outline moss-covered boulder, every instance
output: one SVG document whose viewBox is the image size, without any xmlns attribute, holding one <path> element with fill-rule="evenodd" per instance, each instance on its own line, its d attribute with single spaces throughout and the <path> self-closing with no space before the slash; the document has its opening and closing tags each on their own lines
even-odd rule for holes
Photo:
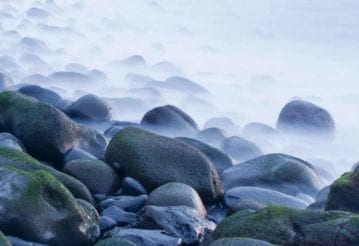
<svg viewBox="0 0 359 246">
<path fill-rule="evenodd" d="M 352 212 L 359 213 L 359 166 L 354 169 L 354 172 L 345 173 L 330 186 L 330 190 L 327 198 L 327 202 L 324 210 L 340 210 Z"/>
<path fill-rule="evenodd" d="M 282 245 L 349 245 L 359 245 L 359 215 L 342 212 L 324 212 L 308 210 L 300 210 L 288 208 L 280 206 L 274 206 L 265 208 L 257 212 L 241 211 L 234 214 L 224 219 L 217 227 L 213 235 L 213 239 L 233 237 L 247 237 L 267 241 L 271 243 Z"/>
<path fill-rule="evenodd" d="M 63 186 L 61 182 L 46 171 L 25 171 L 11 167 L 1 167 L 0 170 L 0 230 L 6 234 L 18 237 L 27 240 L 52 245 L 90 245 L 94 243 L 99 235 L 98 215 L 95 209 L 88 203 L 82 200 L 78 202 L 67 189 Z"/>
<path fill-rule="evenodd" d="M 105 159 L 107 163 L 122 163 L 125 167 L 125 174 L 136 179 L 150 191 L 164 184 L 171 182 L 178 182 L 188 184 L 194 188 L 205 202 L 212 202 L 221 196 L 222 190 L 220 179 L 215 167 L 209 159 L 204 154 L 181 141 L 157 135 L 138 128 L 126 128 L 117 133 L 110 142 L 106 151 Z"/>
<path fill-rule="evenodd" d="M 41 163 L 27 154 L 21 151 L 15 149 L 9 148 L 4 148 L 0 147 L 0 167 L 8 166 L 12 167 L 26 171 L 31 171 L 44 170 L 48 172 L 60 180 L 75 197 L 85 200 L 92 203 L 93 201 L 92 195 L 86 187 L 86 186 L 76 179 L 54 169 L 48 166 Z"/>
<path fill-rule="evenodd" d="M 210 246 L 273 246 L 275 245 L 261 240 L 259 240 L 248 238 L 239 237 L 235 237 L 233 238 L 227 238 L 219 239 L 211 243 Z"/>
<path fill-rule="evenodd" d="M 4 234 L 0 231 L 0 246 L 11 246 L 11 244 L 7 239 Z"/>
<path fill-rule="evenodd" d="M 7 91 L 0 93 L 0 125 L 2 125 L 5 131 L 8 131 L 21 140 L 30 154 L 41 160 L 52 162 L 56 164 L 61 162 L 64 155 L 68 150 L 74 147 L 79 147 L 93 154 L 99 158 L 103 158 L 104 151 L 106 146 L 106 141 L 102 135 L 81 125 L 76 123 L 69 118 L 62 112 L 54 107 L 44 103 L 38 102 L 37 100 L 17 92 Z"/>
<path fill-rule="evenodd" d="M 323 185 L 320 178 L 315 171 L 311 164 L 295 157 L 282 154 L 267 154 L 240 164 L 226 170 L 222 174 L 222 180 L 225 190 L 239 186 L 254 186 L 272 189 L 284 193 L 295 196 L 302 193 L 309 195 L 314 197 L 322 187 Z"/>
<path fill-rule="evenodd" d="M 100 193 L 110 193 L 116 191 L 120 182 L 120 177 L 113 168 L 104 162 L 100 160 L 88 160 L 81 159 L 77 160 L 73 160 L 64 165 L 64 172 L 71 176 L 76 178 L 82 182 L 91 192 L 95 194 Z"/>
</svg>

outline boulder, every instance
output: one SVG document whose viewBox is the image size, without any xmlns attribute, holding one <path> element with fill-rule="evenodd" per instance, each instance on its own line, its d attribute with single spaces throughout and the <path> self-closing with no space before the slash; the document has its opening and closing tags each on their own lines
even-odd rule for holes
<svg viewBox="0 0 359 246">
<path fill-rule="evenodd" d="M 214 117 L 216 118 L 212 118 L 206 121 L 203 127 L 204 129 L 211 128 L 219 128 L 224 130 L 230 134 L 234 134 L 238 132 L 238 128 L 240 127 L 236 126 L 232 119 L 224 117 Z"/>
<path fill-rule="evenodd" d="M 357 245 L 359 242 L 359 215 L 342 212 L 325 212 L 293 209 L 280 206 L 274 206 L 265 208 L 257 212 L 243 211 L 238 212 L 224 219 L 218 226 L 213 234 L 214 239 L 222 238 L 241 237 L 246 237 L 261 240 L 280 245 L 316 245 L 320 246 L 331 245 Z"/>
<path fill-rule="evenodd" d="M 185 184 L 172 182 L 173 183 L 168 183 L 159 187 L 150 193 L 146 202 L 146 205 L 161 206 L 161 207 L 174 206 L 181 206 L 181 205 L 189 207 L 195 209 L 200 216 L 205 217 L 207 213 L 201 199 L 196 191 L 190 186 Z"/>
<path fill-rule="evenodd" d="M 147 192 L 146 190 L 141 183 L 134 179 L 130 177 L 125 177 L 122 181 L 121 186 L 121 190 L 123 194 L 128 195 L 138 196 L 139 195 L 147 194 Z"/>
<path fill-rule="evenodd" d="M 66 112 L 69 116 L 77 118 L 87 119 L 99 121 L 105 121 L 110 120 L 111 116 L 111 108 L 105 100 L 100 98 L 95 95 L 89 94 L 81 97 L 77 100 L 67 107 Z"/>
<path fill-rule="evenodd" d="M 120 182 L 120 178 L 114 169 L 104 162 L 100 160 L 86 160 L 74 160 L 69 162 L 65 164 L 64 169 L 64 173 L 76 178 L 84 184 L 93 193 L 109 193 L 113 192 L 117 189 Z"/>
<path fill-rule="evenodd" d="M 34 98 L 41 102 L 43 102 L 51 105 L 55 105 L 62 99 L 60 95 L 53 91 L 45 88 L 43 88 L 37 85 L 26 85 L 22 87 L 17 91 L 23 94 Z"/>
<path fill-rule="evenodd" d="M 11 246 L 11 244 L 2 232 L 0 230 L 0 245 L 3 246 Z"/>
<path fill-rule="evenodd" d="M 11 148 L 22 151 L 25 151 L 25 148 L 21 142 L 21 141 L 11 134 L 10 133 L 2 132 L 4 133 L 0 133 L 0 147 L 4 147 Z"/>
<path fill-rule="evenodd" d="M 213 164 L 204 154 L 181 141 L 157 135 L 138 128 L 125 128 L 119 132 L 113 137 L 108 146 L 105 157 L 107 163 L 123 163 L 125 166 L 125 174 L 136 179 L 140 182 L 150 191 L 164 184 L 171 182 L 178 182 L 187 184 L 193 187 L 200 195 L 205 202 L 212 202 L 218 199 L 222 193 L 221 183 L 217 172 Z"/>
<path fill-rule="evenodd" d="M 5 234 L 15 236 L 27 240 L 46 244 L 57 245 L 92 245 L 97 239 L 99 235 L 98 215 L 94 207 L 90 204 L 82 200 L 76 200 L 68 190 L 55 178 L 46 171 L 25 171 L 11 167 L 0 167 L 0 185 L 1 189 L 0 196 L 0 228 Z"/>
<path fill-rule="evenodd" d="M 239 237 L 234 237 L 232 238 L 227 238 L 219 239 L 211 243 L 209 246 L 274 246 L 276 245 L 260 240 L 253 239 L 249 238 Z"/>
<path fill-rule="evenodd" d="M 300 135 L 304 137 L 311 137 L 309 138 L 317 137 L 321 139 L 328 140 L 334 139 L 335 135 L 335 124 L 334 120 L 330 114 L 327 110 L 321 107 L 306 101 L 299 100 L 295 100 L 286 104 L 281 111 L 278 118 L 277 123 L 277 127 L 278 131 L 286 134 L 295 135 Z"/>
<path fill-rule="evenodd" d="M 150 130 L 164 135 L 173 136 L 189 136 L 193 135 L 198 131 L 198 127 L 194 120 L 188 115 L 184 112 L 178 108 L 172 105 L 167 105 L 165 106 L 157 107 L 147 112 L 143 117 L 141 121 L 141 125 L 146 128 Z"/>
<path fill-rule="evenodd" d="M 223 140 L 228 137 L 226 132 L 223 130 L 219 128 L 211 127 L 212 128 L 207 128 L 197 133 L 194 138 L 202 142 L 215 147 L 219 147 Z"/>
<path fill-rule="evenodd" d="M 306 194 L 313 197 L 319 192 L 323 185 L 320 178 L 315 171 L 312 165 L 298 158 L 292 156 L 281 154 L 267 154 L 240 164 L 226 170 L 222 174 L 222 180 L 225 190 L 239 186 L 256 186 L 270 189 L 294 196 L 301 194 Z"/>
<path fill-rule="evenodd" d="M 47 104 L 41 103 L 20 93 L 7 91 L 0 93 L 0 124 L 9 132 L 21 140 L 30 154 L 41 160 L 52 162 L 56 164 L 61 163 L 64 155 L 70 148 L 78 147 L 87 151 L 99 158 L 103 158 L 106 142 L 105 138 L 100 134 L 74 122 L 63 113 L 57 109 Z"/>
<path fill-rule="evenodd" d="M 255 144 L 254 143 L 240 137 L 234 136 L 233 136 L 223 140 L 220 146 L 220 149 L 225 153 L 233 158 L 239 162 L 241 162 L 249 160 L 259 156 L 263 155 L 263 153 L 261 149 Z"/>
</svg>

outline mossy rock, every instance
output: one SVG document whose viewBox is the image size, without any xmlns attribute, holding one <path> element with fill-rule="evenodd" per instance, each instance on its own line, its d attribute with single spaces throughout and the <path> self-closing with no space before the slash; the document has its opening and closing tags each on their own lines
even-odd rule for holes
<svg viewBox="0 0 359 246">
<path fill-rule="evenodd" d="M 31 171 L 44 170 L 50 173 L 61 181 L 71 192 L 75 197 L 85 200 L 93 204 L 93 199 L 91 194 L 84 184 L 74 178 L 56 170 L 56 169 L 52 168 L 41 163 L 27 154 L 21 151 L 15 149 L 9 148 L 0 147 L 0 167 L 8 166 L 12 167 L 26 171 Z"/>
<path fill-rule="evenodd" d="M 0 230 L 0 246 L 11 246 L 11 244 L 2 232 Z"/>
<path fill-rule="evenodd" d="M 74 122 L 62 112 L 54 107 L 47 104 L 39 102 L 35 99 L 24 95 L 20 93 L 11 91 L 0 92 L 0 123 L 5 130 L 11 133 L 22 141 L 29 153 L 39 159 L 57 164 L 61 162 L 64 155 L 70 148 L 79 147 L 93 154 L 99 158 L 103 158 L 104 150 L 106 146 L 106 141 L 102 135 L 81 125 Z"/>
<path fill-rule="evenodd" d="M 204 154 L 181 141 L 157 135 L 138 128 L 126 128 L 117 133 L 110 142 L 106 151 L 105 159 L 107 163 L 122 163 L 125 167 L 125 174 L 136 179 L 150 191 L 164 184 L 171 182 L 180 182 L 192 186 L 199 194 L 204 202 L 212 202 L 218 199 L 222 194 L 222 188 L 219 176 L 213 164 Z"/>
<path fill-rule="evenodd" d="M 359 215 L 342 212 L 326 212 L 306 210 L 300 210 L 279 206 L 271 206 L 263 209 L 257 212 L 241 211 L 234 214 L 224 219 L 217 227 L 213 235 L 213 239 L 233 237 L 247 237 L 267 241 L 271 243 L 282 245 L 359 245 Z"/>
<path fill-rule="evenodd" d="M 94 246 L 135 246 L 137 245 L 133 243 L 125 239 L 124 239 L 113 237 L 114 238 L 109 238 L 98 241 Z"/>
<path fill-rule="evenodd" d="M 25 171 L 12 167 L 0 167 L 0 185 L 1 189 L 0 196 L 0 230 L 6 234 L 18 237 L 28 241 L 37 242 L 52 245 L 90 245 L 94 243 L 99 235 L 98 215 L 95 209 L 92 205 L 84 201 L 78 202 L 60 181 L 44 170 L 30 171 Z"/>
<path fill-rule="evenodd" d="M 353 172 L 347 173 L 344 174 L 331 185 L 327 200 L 326 207 L 325 205 L 325 210 L 340 210 L 347 211 L 355 213 L 359 213 L 359 167 L 356 167 Z"/>
<path fill-rule="evenodd" d="M 274 246 L 276 245 L 260 240 L 253 239 L 249 238 L 236 237 L 232 238 L 227 238 L 219 239 L 211 243 L 209 246 Z"/>
</svg>

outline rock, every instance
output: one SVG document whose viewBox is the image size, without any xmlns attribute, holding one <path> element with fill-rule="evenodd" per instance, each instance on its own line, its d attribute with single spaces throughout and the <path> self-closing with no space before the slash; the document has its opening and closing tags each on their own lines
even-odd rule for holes
<svg viewBox="0 0 359 246">
<path fill-rule="evenodd" d="M 91 154 L 81 149 L 77 148 L 72 148 L 66 153 L 64 157 L 63 164 L 65 164 L 71 161 L 76 160 L 96 160 L 97 158 Z"/>
<path fill-rule="evenodd" d="M 200 195 L 205 202 L 213 202 L 221 196 L 222 190 L 220 179 L 215 167 L 207 157 L 199 151 L 182 142 L 182 141 L 161 136 L 136 128 L 127 128 L 122 130 L 113 137 L 106 151 L 106 162 L 111 164 L 116 162 L 125 164 L 125 175 L 135 178 L 145 186 L 150 191 L 164 184 L 171 182 L 178 182 L 187 184 L 193 187 Z"/>
<path fill-rule="evenodd" d="M 340 210 L 347 211 L 355 213 L 359 213 L 359 167 L 356 167 L 353 172 L 345 173 L 330 186 L 330 190 L 328 195 L 328 199 L 324 210 Z"/>
<path fill-rule="evenodd" d="M 146 190 L 141 183 L 134 179 L 130 177 L 125 177 L 122 182 L 121 187 L 121 191 L 126 195 L 138 196 L 140 195 L 147 194 L 147 192 Z"/>
<path fill-rule="evenodd" d="M 114 169 L 104 162 L 100 160 L 74 160 L 65 164 L 63 171 L 67 174 L 81 181 L 93 193 L 109 193 L 113 192 L 117 189 L 120 182 L 120 178 Z"/>
<path fill-rule="evenodd" d="M 140 125 L 136 123 L 130 122 L 116 122 L 114 125 L 107 129 L 104 133 L 105 137 L 109 138 L 110 139 L 118 132 L 123 129 L 129 127 L 140 127 Z"/>
<path fill-rule="evenodd" d="M 266 188 L 278 191 L 289 195 L 296 196 L 301 193 L 309 195 L 313 197 L 317 194 L 322 187 L 321 181 L 311 164 L 292 156 L 281 154 L 267 154 L 240 164 L 224 171 L 222 175 L 222 180 L 225 190 L 229 190 L 231 188 L 239 186 L 254 186 Z"/>
<path fill-rule="evenodd" d="M 22 151 L 25 151 L 25 148 L 21 142 L 21 141 L 11 134 L 10 133 L 2 132 L 4 133 L 0 133 L 0 147 L 4 147 L 11 148 Z"/>
<path fill-rule="evenodd" d="M 88 189 L 80 181 L 41 163 L 25 153 L 21 151 L 9 148 L 4 148 L 0 147 L 0 167 L 8 167 L 6 166 L 12 167 L 26 171 L 30 171 L 43 170 L 48 172 L 52 175 L 59 179 L 71 192 L 76 198 L 80 198 L 92 203 L 93 199 Z"/>
<path fill-rule="evenodd" d="M 34 98 L 41 102 L 43 102 L 51 105 L 55 105 L 62 99 L 60 95 L 53 91 L 45 88 L 43 88 L 37 85 L 26 85 L 22 87 L 17 91 L 23 94 Z"/>
<path fill-rule="evenodd" d="M 58 109 L 64 112 L 66 112 L 66 110 L 73 102 L 69 100 L 66 100 L 62 99 L 58 101 L 54 106 Z"/>
<path fill-rule="evenodd" d="M 3 90 L 8 88 L 14 85 L 14 83 L 10 77 L 5 74 L 0 72 L 0 90 Z"/>
<path fill-rule="evenodd" d="M 111 206 L 105 209 L 101 212 L 101 216 L 109 217 L 110 218 L 115 221 L 117 225 L 121 226 L 125 226 L 134 222 L 136 218 L 136 214 L 134 213 L 127 212 L 122 209 L 115 206 Z"/>
<path fill-rule="evenodd" d="M 102 99 L 95 95 L 89 94 L 81 97 L 73 103 L 66 109 L 66 113 L 72 117 L 76 117 L 85 119 L 89 119 L 99 121 L 105 121 L 110 120 L 111 116 L 111 109 L 110 107 L 105 100 Z"/>
<path fill-rule="evenodd" d="M 11 133 L 21 140 L 30 154 L 42 160 L 57 164 L 61 163 L 64 155 L 70 148 L 78 147 L 87 151 L 99 158 L 103 158 L 106 141 L 102 135 L 96 132 L 74 122 L 63 113 L 50 105 L 38 102 L 31 98 L 16 92 L 7 91 L 0 93 L 0 123 L 4 126 L 5 130 Z"/>
<path fill-rule="evenodd" d="M 161 230 L 152 230 L 132 229 L 128 229 L 116 227 L 112 230 L 105 235 L 105 236 L 118 238 L 127 240 L 133 243 L 138 246 L 157 246 L 161 245 L 172 246 L 177 246 L 181 245 L 181 239 L 169 236 Z"/>
<path fill-rule="evenodd" d="M 129 66 L 144 66 L 146 65 L 146 61 L 145 60 L 142 56 L 138 55 L 135 55 L 131 56 L 125 59 L 120 62 L 122 65 Z"/>
<path fill-rule="evenodd" d="M 312 103 L 300 100 L 294 100 L 285 105 L 281 111 L 278 118 L 277 125 L 277 129 L 281 132 L 288 134 L 294 134 L 303 135 L 312 138 L 316 136 L 322 139 L 329 140 L 334 139 L 335 135 L 335 123 L 332 117 L 328 111 Z"/>
<path fill-rule="evenodd" d="M 253 200 L 249 200 L 249 199 L 247 200 L 242 200 L 236 204 L 231 207 L 228 211 L 228 214 L 226 215 L 231 215 L 239 211 L 245 210 L 250 211 L 254 211 L 252 212 L 258 211 L 268 206 L 264 203 Z"/>
<path fill-rule="evenodd" d="M 98 241 L 94 246 L 136 246 L 136 244 L 132 243 L 132 242 L 125 239 L 117 238 L 113 237 L 115 238 L 109 238 Z"/>
<path fill-rule="evenodd" d="M 201 199 L 196 191 L 190 186 L 185 184 L 172 182 L 173 183 L 168 183 L 159 187 L 151 192 L 146 202 L 146 205 L 151 205 L 164 207 L 173 206 L 178 206 L 183 205 L 195 209 L 200 216 L 205 217 L 207 213 Z"/>
<path fill-rule="evenodd" d="M 258 136 L 273 137 L 277 137 L 278 134 L 276 130 L 270 126 L 267 125 L 259 122 L 254 122 L 247 124 L 242 130 L 242 134 L 245 136 Z"/>
<path fill-rule="evenodd" d="M 147 195 L 142 195 L 138 196 L 122 196 L 112 197 L 108 199 L 101 201 L 100 206 L 103 210 L 111 206 L 114 206 L 128 212 L 132 212 L 136 213 L 137 212 L 144 206 L 145 206 L 146 200 L 148 197 Z"/>
<path fill-rule="evenodd" d="M 182 141 L 190 145 L 200 151 L 208 158 L 209 158 L 216 168 L 219 175 L 226 169 L 232 167 L 234 164 L 231 158 L 229 157 L 224 153 L 218 149 L 201 142 L 194 139 L 183 137 L 179 137 L 175 139 L 177 139 Z"/>
<path fill-rule="evenodd" d="M 204 129 L 211 128 L 219 128 L 224 130 L 228 133 L 230 134 L 234 134 L 237 133 L 238 129 L 238 125 L 237 127 L 234 122 L 229 118 L 223 117 L 214 117 L 216 118 L 212 118 L 206 121 L 203 127 Z"/>
<path fill-rule="evenodd" d="M 234 237 L 232 238 L 227 238 L 219 239 L 211 243 L 209 246 L 274 246 L 276 245 L 260 240 L 259 240 L 248 238 L 238 237 Z"/>
<path fill-rule="evenodd" d="M 217 224 L 221 222 L 226 216 L 228 211 L 228 208 L 224 206 L 220 203 L 213 205 L 207 207 L 207 219 L 211 220 L 212 221 Z"/>
<path fill-rule="evenodd" d="M 188 115 L 177 107 L 170 105 L 165 106 L 157 107 L 147 112 L 143 117 L 141 121 L 141 125 L 146 128 L 150 130 L 164 135 L 173 136 L 190 136 L 194 134 L 198 131 L 198 127 L 194 120 Z"/>
<path fill-rule="evenodd" d="M 135 224 L 135 226 L 144 229 L 163 229 L 171 235 L 181 238 L 185 244 L 197 244 L 203 240 L 205 236 L 214 230 L 216 226 L 214 223 L 209 221 L 198 214 L 195 209 L 190 208 L 185 206 L 173 206 L 167 207 L 149 206 L 145 206 L 138 214 L 138 219 Z"/>
<path fill-rule="evenodd" d="M 81 73 L 73 72 L 62 71 L 58 71 L 58 72 L 51 73 L 47 78 L 50 83 L 60 84 L 64 85 L 68 84 L 73 85 L 80 85 L 85 86 L 89 84 L 94 82 L 93 79 L 86 75 Z"/>
<path fill-rule="evenodd" d="M 249 160 L 259 156 L 263 155 L 263 153 L 259 147 L 255 144 L 251 142 L 240 137 L 235 136 L 224 139 L 221 144 L 220 148 L 223 152 L 227 154 L 239 162 L 241 162 Z"/>
<path fill-rule="evenodd" d="M 112 229 L 116 227 L 117 226 L 117 222 L 111 218 L 106 216 L 101 216 L 99 219 L 99 225 L 101 232 L 107 231 Z"/>
<path fill-rule="evenodd" d="M 218 148 L 223 140 L 228 137 L 226 132 L 223 130 L 219 128 L 215 128 L 213 127 L 211 128 L 207 128 L 197 133 L 194 138 L 202 142 L 207 144 Z"/>
<path fill-rule="evenodd" d="M 20 45 L 21 49 L 26 52 L 45 53 L 51 52 L 50 51 L 50 50 L 47 46 L 42 40 L 30 37 L 25 37 L 21 40 Z"/>
<path fill-rule="evenodd" d="M 4 168 L 0 168 L 0 185 L 1 189 L 0 196 L 0 230 L 6 234 L 16 236 L 26 240 L 55 245 L 91 245 L 96 241 L 99 235 L 98 215 L 95 209 L 88 203 L 82 200 L 81 202 L 77 201 L 65 187 L 55 178 L 46 171 L 34 171 L 30 172 L 17 169 L 12 167 Z M 26 209 L 23 208 L 26 203 Z"/>
<path fill-rule="evenodd" d="M 316 245 L 320 246 L 333 245 L 357 245 L 359 242 L 359 215 L 342 212 L 322 212 L 307 210 L 300 210 L 288 208 L 280 206 L 274 206 L 265 208 L 255 213 L 246 211 L 237 212 L 233 215 L 226 218 L 220 223 L 213 234 L 213 239 L 235 237 L 246 237 L 261 240 L 280 245 Z"/>
<path fill-rule="evenodd" d="M 295 197 L 291 196 L 272 190 L 263 188 L 255 187 L 236 187 L 229 190 L 225 193 L 224 198 L 225 203 L 228 207 L 233 208 L 239 203 L 246 201 L 254 201 L 258 203 L 263 204 L 263 206 L 280 205 L 288 207 L 302 209 L 307 208 L 308 204 L 301 200 Z"/>
<path fill-rule="evenodd" d="M 310 204 L 307 209 L 317 210 L 324 211 L 327 201 L 328 195 L 330 191 L 330 186 L 327 186 L 323 188 L 317 195 L 314 203 Z"/>
<path fill-rule="evenodd" d="M 2 232 L 0 230 L 0 245 L 3 246 L 11 246 L 11 244 Z"/>
</svg>

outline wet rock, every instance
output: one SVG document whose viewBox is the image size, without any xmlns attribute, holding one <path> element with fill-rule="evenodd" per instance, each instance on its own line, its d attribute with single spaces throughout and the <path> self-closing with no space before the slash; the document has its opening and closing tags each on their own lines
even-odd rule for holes
<svg viewBox="0 0 359 246">
<path fill-rule="evenodd" d="M 134 222 L 136 218 L 136 214 L 134 213 L 127 212 L 120 208 L 115 206 L 111 206 L 105 209 L 101 212 L 101 216 L 108 217 L 115 221 L 118 226 L 125 226 Z"/>
<path fill-rule="evenodd" d="M 100 203 L 100 208 L 105 209 L 111 206 L 115 206 L 128 212 L 138 212 L 145 204 L 146 200 L 148 196 L 146 195 L 142 195 L 138 196 L 120 196 L 112 197 L 108 199 L 104 200 Z"/>
<path fill-rule="evenodd" d="M 213 127 L 211 128 L 207 128 L 197 133 L 194 138 L 202 142 L 215 147 L 218 148 L 224 139 L 228 137 L 226 132 L 223 130 L 219 128 L 215 128 Z"/>
<path fill-rule="evenodd" d="M 0 133 L 0 147 L 4 147 L 11 148 L 22 151 L 25 151 L 25 148 L 21 142 L 21 141 L 11 134 L 10 133 L 2 132 L 4 133 Z"/>
<path fill-rule="evenodd" d="M 274 246 L 276 245 L 260 240 L 258 240 L 249 238 L 237 237 L 232 237 L 234 238 L 229 238 L 219 239 L 211 243 L 210 246 Z"/>
<path fill-rule="evenodd" d="M 106 216 L 101 216 L 99 219 L 99 225 L 101 232 L 108 231 L 116 227 L 117 226 L 117 222 L 111 218 Z"/>
<path fill-rule="evenodd" d="M 112 238 L 103 239 L 97 242 L 94 246 L 136 246 L 136 244 L 132 243 L 132 242 L 125 239 L 123 239 L 114 237 Z"/>
<path fill-rule="evenodd" d="M 117 133 L 121 130 L 128 127 L 140 127 L 140 125 L 136 123 L 130 122 L 116 122 L 114 125 L 107 129 L 106 130 L 104 133 L 105 136 L 110 139 Z"/>
<path fill-rule="evenodd" d="M 71 161 L 76 160 L 96 160 L 97 158 L 91 154 L 86 151 L 83 150 L 78 148 L 73 148 L 69 150 L 65 155 L 63 162 L 65 164 Z"/>
<path fill-rule="evenodd" d="M 121 190 L 123 194 L 133 196 L 137 196 L 145 194 L 147 194 L 147 192 L 146 190 L 141 183 L 134 179 L 130 177 L 125 177 L 122 182 L 121 185 Z"/>
<path fill-rule="evenodd" d="M 51 105 L 55 105 L 62 99 L 60 95 L 53 91 L 45 88 L 43 88 L 37 85 L 27 85 L 22 87 L 17 91 L 23 94 L 34 98 L 41 102 L 43 102 Z"/>
</svg>

